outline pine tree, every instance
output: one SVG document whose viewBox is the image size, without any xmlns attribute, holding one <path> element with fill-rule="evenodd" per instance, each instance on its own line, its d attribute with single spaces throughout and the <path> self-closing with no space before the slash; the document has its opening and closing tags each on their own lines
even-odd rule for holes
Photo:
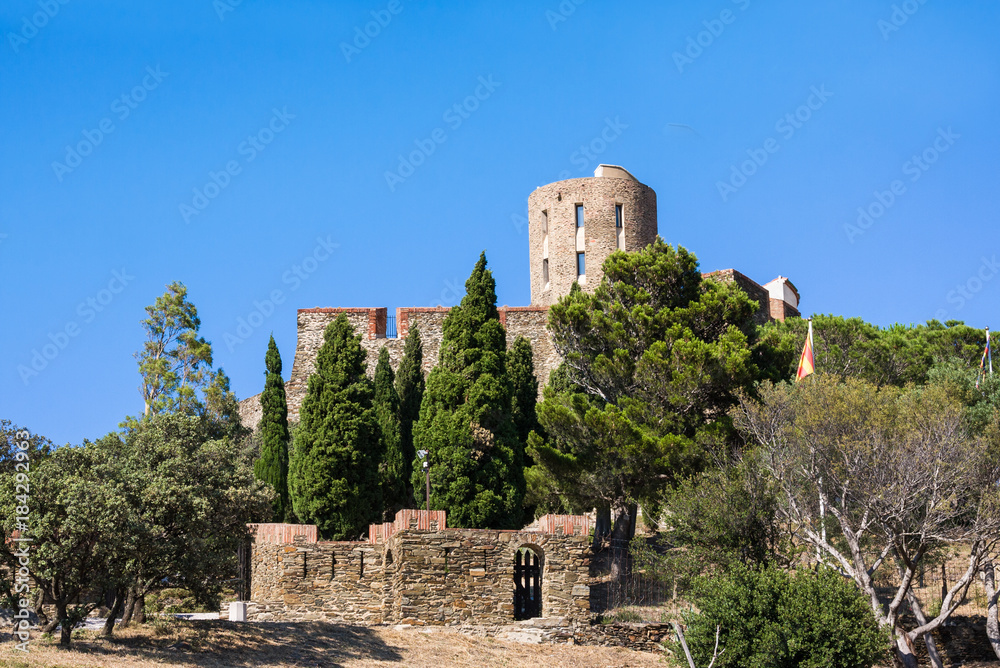
<svg viewBox="0 0 1000 668">
<path fill-rule="evenodd" d="M 316 371 L 309 377 L 307 393 L 300 408 L 300 423 L 295 433 L 290 465 L 289 488 L 295 514 L 301 522 L 314 523 L 325 538 L 337 540 L 358 538 L 370 522 L 379 521 L 382 507 L 378 468 L 381 457 L 381 439 L 373 405 L 373 385 L 365 373 L 366 354 L 346 317 L 342 314 L 325 328 L 323 344 L 318 352 Z"/>
<path fill-rule="evenodd" d="M 506 335 L 496 307 L 495 281 L 487 267 L 484 252 L 466 284 L 466 293 L 460 305 L 452 309 L 444 321 L 439 363 L 429 375 L 418 422 L 414 430 L 415 447 L 429 452 L 432 508 L 448 510 L 450 526 L 474 528 L 517 528 L 520 524 L 525 486 L 523 470 L 523 446 L 519 441 L 511 413 L 511 385 L 507 373 Z M 413 475 L 414 490 L 419 500 L 423 500 L 423 475 L 418 466 Z"/>
<path fill-rule="evenodd" d="M 291 505 L 289 499 L 287 478 L 289 465 L 288 454 L 289 433 L 287 418 L 287 403 L 284 382 L 281 376 L 282 364 L 279 352 L 272 334 L 265 357 L 266 373 L 265 387 L 261 396 L 262 413 L 259 428 L 261 435 L 261 449 L 260 456 L 254 464 L 254 473 L 257 478 L 267 483 L 274 489 L 275 495 L 272 502 L 273 522 L 283 522 L 291 519 Z"/>
<path fill-rule="evenodd" d="M 522 336 L 518 336 L 509 350 L 507 367 L 512 389 L 512 403 L 511 412 L 520 441 L 525 445 L 531 431 L 543 433 L 537 418 L 536 407 L 538 396 L 538 382 L 534 372 L 533 353 L 530 341 Z"/>
<path fill-rule="evenodd" d="M 399 409 L 400 401 L 394 384 L 395 376 L 390 364 L 388 348 L 382 347 L 374 374 L 374 406 L 376 418 L 382 435 L 382 449 L 384 454 L 380 467 L 380 476 L 383 500 L 383 519 L 390 522 L 397 511 L 406 507 L 408 499 L 407 486 L 409 479 L 409 471 L 401 449 Z"/>
<path fill-rule="evenodd" d="M 400 448 L 404 461 L 403 477 L 407 485 L 407 502 L 413 500 L 413 489 L 411 483 L 413 464 L 416 454 L 413 441 L 413 428 L 420 415 L 420 408 L 425 389 L 425 380 L 422 369 L 423 359 L 421 338 L 418 327 L 414 326 L 409 330 L 404 344 L 403 357 L 400 363 L 395 383 L 399 399 L 400 433 Z"/>
</svg>

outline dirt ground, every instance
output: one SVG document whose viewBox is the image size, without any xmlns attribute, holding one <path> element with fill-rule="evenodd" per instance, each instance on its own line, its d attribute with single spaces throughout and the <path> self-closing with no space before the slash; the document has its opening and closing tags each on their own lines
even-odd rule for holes
<svg viewBox="0 0 1000 668">
<path fill-rule="evenodd" d="M 203 668 L 230 667 L 327 667 L 364 668 L 394 664 L 417 667 L 508 668 L 539 666 L 582 668 L 664 667 L 663 655 L 615 648 L 545 644 L 535 645 L 475 637 L 448 630 L 372 628 L 321 623 L 271 623 L 237 624 L 221 621 L 177 621 L 118 631 L 112 640 L 100 639 L 94 631 L 75 631 L 71 649 L 59 649 L 56 639 L 31 638 L 28 655 L 15 649 L 12 641 L 0 644 L 0 664 L 3 668 L 106 666 L 111 667 L 186 666 Z"/>
</svg>

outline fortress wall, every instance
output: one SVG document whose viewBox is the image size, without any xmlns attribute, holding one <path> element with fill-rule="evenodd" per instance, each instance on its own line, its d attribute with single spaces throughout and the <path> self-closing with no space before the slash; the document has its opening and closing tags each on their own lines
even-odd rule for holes
<svg viewBox="0 0 1000 668">
<path fill-rule="evenodd" d="M 290 379 L 285 384 L 290 422 L 298 422 L 300 406 L 308 388 L 308 378 L 314 371 L 318 352 L 323 343 L 323 334 L 326 326 L 342 313 L 346 315 L 356 333 L 362 335 L 361 344 L 368 354 L 368 374 L 372 376 L 382 347 L 388 348 L 393 369 L 397 371 L 402 358 L 406 336 L 412 328 L 419 327 L 423 352 L 423 369 L 426 376 L 437 363 L 443 334 L 443 322 L 450 308 L 444 307 L 403 307 L 397 309 L 397 326 L 398 338 L 386 338 L 385 307 L 377 308 L 325 308 L 299 309 L 297 319 L 297 345 Z M 559 358 L 546 331 L 548 307 L 503 307 L 499 308 L 501 322 L 507 327 L 509 346 L 519 336 L 525 336 L 531 341 L 536 372 L 541 389 L 547 381 L 550 371 L 558 365 Z M 261 418 L 260 394 L 240 401 L 240 417 L 245 426 L 255 428 Z"/>
<path fill-rule="evenodd" d="M 589 622 L 590 602 L 589 572 L 591 554 L 587 518 L 574 516 L 545 516 L 533 527 L 518 531 L 433 528 L 445 522 L 432 523 L 432 530 L 403 527 L 386 538 L 378 534 L 377 542 L 344 542 L 310 541 L 299 535 L 285 544 L 255 542 L 252 549 L 251 601 L 248 605 L 248 619 L 256 621 L 324 620 L 366 624 L 395 623 L 438 625 L 454 622 L 507 623 L 514 619 L 514 569 L 516 552 L 527 547 L 542 557 L 541 593 L 543 617 L 563 617 L 569 625 Z M 423 511 L 404 511 L 419 516 Z"/>
</svg>

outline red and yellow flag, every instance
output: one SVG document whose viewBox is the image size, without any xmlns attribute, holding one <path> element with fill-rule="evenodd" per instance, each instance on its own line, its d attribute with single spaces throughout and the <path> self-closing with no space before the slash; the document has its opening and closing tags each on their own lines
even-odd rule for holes
<svg viewBox="0 0 1000 668">
<path fill-rule="evenodd" d="M 814 362 L 813 345 L 812 324 L 811 319 L 809 319 L 809 328 L 807 338 L 801 356 L 796 377 L 796 381 L 800 380 L 814 373 Z"/>
</svg>

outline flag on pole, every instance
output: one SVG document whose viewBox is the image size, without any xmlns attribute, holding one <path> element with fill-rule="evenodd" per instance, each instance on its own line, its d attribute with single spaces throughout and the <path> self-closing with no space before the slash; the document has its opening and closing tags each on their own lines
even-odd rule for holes
<svg viewBox="0 0 1000 668">
<path fill-rule="evenodd" d="M 796 381 L 800 380 L 814 373 L 813 337 L 811 317 L 808 321 L 808 335 L 802 353 L 800 360 L 796 377 Z"/>
<path fill-rule="evenodd" d="M 986 371 L 988 361 L 988 369 L 991 376 L 993 372 L 990 344 L 989 328 L 987 326 L 986 331 L 986 345 L 981 362 L 980 370 L 976 384 L 976 389 L 978 389 L 981 381 Z"/>
</svg>

